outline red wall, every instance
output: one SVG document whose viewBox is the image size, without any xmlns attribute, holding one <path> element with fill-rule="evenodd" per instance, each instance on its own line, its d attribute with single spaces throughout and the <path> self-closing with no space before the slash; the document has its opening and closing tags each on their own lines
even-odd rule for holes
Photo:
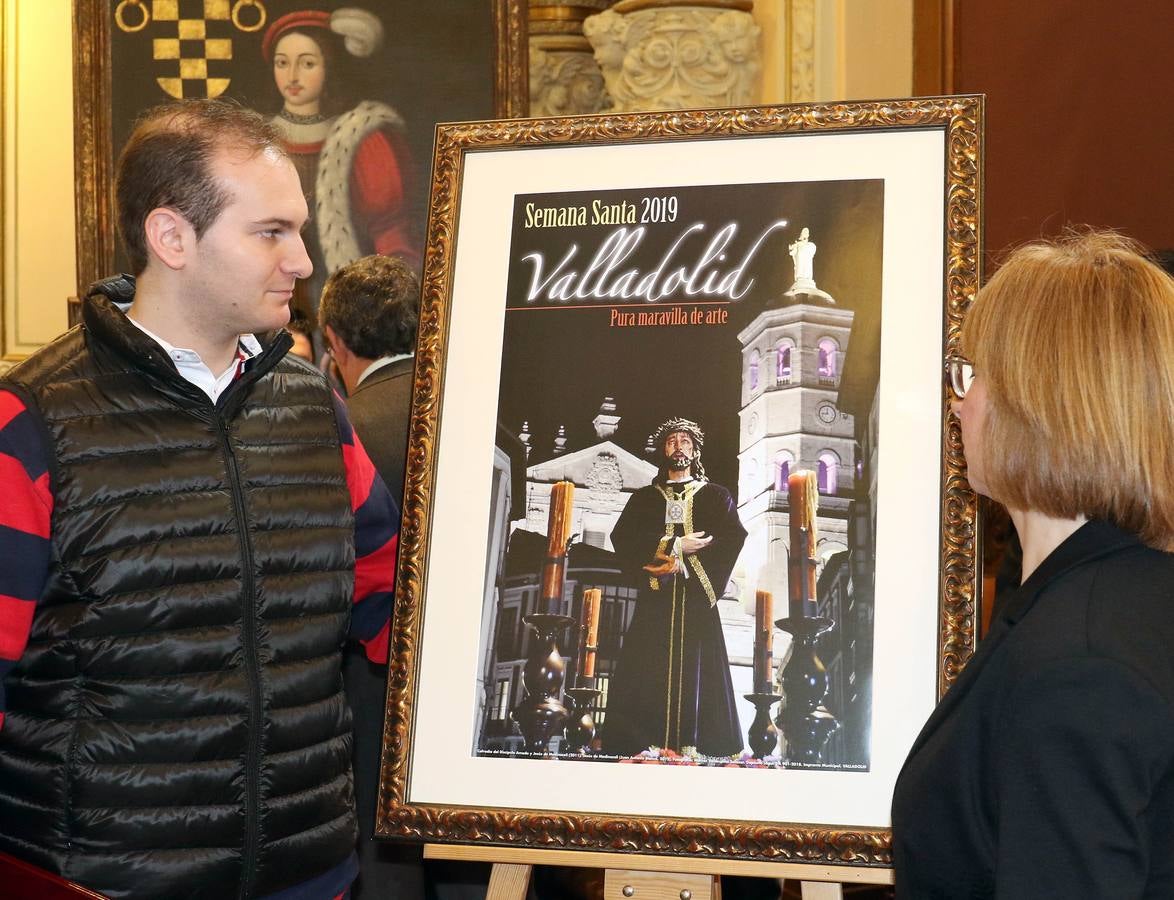
<svg viewBox="0 0 1174 900">
<path fill-rule="evenodd" d="M 1116 228 L 1155 249 L 1174 248 L 1174 4 L 1166 0 L 1076 0 L 955 0 L 954 90 L 959 93 L 986 93 L 986 148 L 985 245 L 990 257 L 1009 245 L 1056 232 L 1069 222 Z"/>
</svg>

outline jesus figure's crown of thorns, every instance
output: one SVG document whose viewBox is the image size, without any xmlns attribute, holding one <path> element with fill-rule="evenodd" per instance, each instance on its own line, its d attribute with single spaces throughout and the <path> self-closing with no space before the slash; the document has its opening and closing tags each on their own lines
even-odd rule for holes
<svg viewBox="0 0 1174 900">
<path fill-rule="evenodd" d="M 683 432 L 688 434 L 692 440 L 697 451 L 701 450 L 704 444 L 704 433 L 696 422 L 680 417 L 673 417 L 662 423 L 657 429 L 652 438 L 654 445 L 663 448 L 665 439 L 671 434 L 677 432 Z"/>
</svg>

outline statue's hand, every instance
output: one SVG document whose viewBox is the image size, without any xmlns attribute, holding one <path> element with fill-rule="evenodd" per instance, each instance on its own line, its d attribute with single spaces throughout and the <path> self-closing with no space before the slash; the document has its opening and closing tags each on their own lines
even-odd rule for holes
<svg viewBox="0 0 1174 900">
<path fill-rule="evenodd" d="M 671 575 L 680 571 L 680 562 L 676 557 L 659 552 L 655 554 L 654 562 L 643 566 L 644 570 L 654 577 L 664 577 Z"/>
<path fill-rule="evenodd" d="M 688 533 L 680 538 L 681 551 L 687 555 L 694 554 L 708 546 L 713 540 L 713 536 L 708 536 L 702 531 Z"/>
</svg>

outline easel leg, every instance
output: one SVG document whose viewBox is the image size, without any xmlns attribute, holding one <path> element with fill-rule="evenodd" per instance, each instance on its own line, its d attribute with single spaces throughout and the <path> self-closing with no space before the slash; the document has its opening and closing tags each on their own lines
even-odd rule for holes
<svg viewBox="0 0 1174 900">
<path fill-rule="evenodd" d="M 802 900 L 843 900 L 843 888 L 841 883 L 821 882 L 809 882 L 805 881 L 801 883 Z"/>
<path fill-rule="evenodd" d="M 493 863 L 486 900 L 525 900 L 532 872 L 532 866 L 528 864 Z"/>
</svg>

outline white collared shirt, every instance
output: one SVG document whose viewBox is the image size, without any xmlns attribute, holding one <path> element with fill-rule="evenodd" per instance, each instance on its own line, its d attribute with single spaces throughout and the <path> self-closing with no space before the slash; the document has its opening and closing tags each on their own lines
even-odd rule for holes
<svg viewBox="0 0 1174 900">
<path fill-rule="evenodd" d="M 213 374 L 196 351 L 176 347 L 128 316 L 129 320 L 141 331 L 153 340 L 168 354 L 182 377 L 205 392 L 214 403 L 239 374 L 245 361 L 258 355 L 263 350 L 253 334 L 239 335 L 237 353 L 228 368 L 218 376 Z"/>
<path fill-rule="evenodd" d="M 360 375 L 356 383 L 356 387 L 361 384 L 367 377 L 380 369 L 398 361 L 412 357 L 413 353 L 405 353 L 396 355 L 380 357 L 367 366 Z"/>
</svg>

